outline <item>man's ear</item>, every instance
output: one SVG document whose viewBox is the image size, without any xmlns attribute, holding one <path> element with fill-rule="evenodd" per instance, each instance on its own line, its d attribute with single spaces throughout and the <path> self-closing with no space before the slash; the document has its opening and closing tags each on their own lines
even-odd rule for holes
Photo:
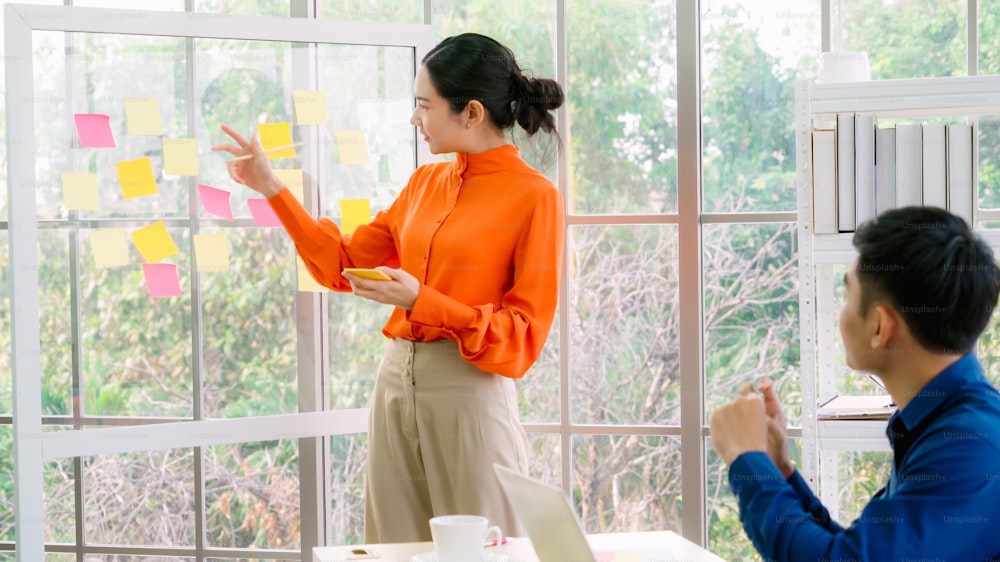
<svg viewBox="0 0 1000 562">
<path fill-rule="evenodd" d="M 891 339 L 898 334 L 902 320 L 896 311 L 887 305 L 879 303 L 872 306 L 872 316 L 870 320 L 873 324 L 870 334 L 870 344 L 873 349 L 881 349 L 886 347 Z"/>
</svg>

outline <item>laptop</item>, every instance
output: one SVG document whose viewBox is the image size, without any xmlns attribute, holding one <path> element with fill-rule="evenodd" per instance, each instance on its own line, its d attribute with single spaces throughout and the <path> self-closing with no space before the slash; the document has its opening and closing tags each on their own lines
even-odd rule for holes
<svg viewBox="0 0 1000 562">
<path fill-rule="evenodd" d="M 525 529 L 540 562 L 596 562 L 608 560 L 633 560 L 637 562 L 673 559 L 670 549 L 666 547 L 606 550 L 595 551 L 590 545 L 568 497 L 562 489 L 545 483 L 495 463 L 494 470 L 516 515 Z"/>
</svg>

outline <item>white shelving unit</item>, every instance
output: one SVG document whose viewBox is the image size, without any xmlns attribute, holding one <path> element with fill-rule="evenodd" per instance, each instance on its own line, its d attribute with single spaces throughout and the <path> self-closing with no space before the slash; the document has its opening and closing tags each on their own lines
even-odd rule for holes
<svg viewBox="0 0 1000 562">
<path fill-rule="evenodd" d="M 973 171 L 974 201 L 978 201 L 978 136 L 977 117 L 981 115 L 1000 115 L 1000 76 L 957 77 L 885 80 L 849 83 L 819 84 L 803 81 L 796 83 L 795 100 L 800 306 L 802 389 L 802 473 L 835 517 L 838 512 L 837 456 L 841 451 L 889 451 L 885 430 L 886 421 L 816 421 L 817 399 L 831 397 L 835 392 L 834 374 L 837 366 L 832 344 L 840 337 L 836 327 L 836 317 L 840 304 L 834 297 L 834 264 L 851 264 L 856 257 L 851 233 L 817 235 L 813 233 L 810 155 L 810 130 L 813 126 L 832 127 L 839 112 L 871 113 L 876 119 L 950 117 L 967 118 L 973 126 Z M 981 221 L 1000 220 L 1000 210 L 980 210 L 975 204 L 973 219 L 977 228 Z M 996 253 L 1000 248 L 1000 230 L 979 230 Z"/>
</svg>

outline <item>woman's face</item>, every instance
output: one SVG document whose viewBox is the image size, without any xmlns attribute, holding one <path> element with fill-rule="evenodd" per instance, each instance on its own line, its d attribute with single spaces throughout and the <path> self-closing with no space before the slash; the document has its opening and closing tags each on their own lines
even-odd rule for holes
<svg viewBox="0 0 1000 562">
<path fill-rule="evenodd" d="M 417 127 L 432 154 L 439 154 L 455 152 L 465 152 L 462 148 L 463 143 L 466 139 L 467 128 L 462 125 L 462 113 L 453 114 L 448 101 L 439 95 L 430 78 L 425 67 L 421 66 L 415 78 L 414 89 L 417 104 L 411 117 L 410 123 Z"/>
</svg>

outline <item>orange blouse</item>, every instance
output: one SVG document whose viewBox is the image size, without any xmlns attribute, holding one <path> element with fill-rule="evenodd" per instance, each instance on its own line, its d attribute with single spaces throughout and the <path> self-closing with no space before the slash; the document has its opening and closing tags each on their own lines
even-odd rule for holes
<svg viewBox="0 0 1000 562">
<path fill-rule="evenodd" d="M 520 158 L 518 148 L 509 144 L 479 154 L 458 154 L 455 161 L 429 164 L 416 169 L 404 189 L 388 209 L 378 212 L 371 223 L 358 227 L 352 235 L 344 235 L 330 218 L 314 219 L 286 188 L 268 200 L 292 239 L 308 270 L 319 283 L 336 291 L 350 291 L 350 284 L 340 273 L 346 267 L 400 266 L 423 283 L 412 310 L 395 308 L 382 331 L 388 337 L 418 341 L 455 340 L 464 358 L 484 371 L 515 378 L 522 377 L 538 357 L 547 338 L 555 314 L 564 249 L 565 219 L 562 195 L 550 181 Z"/>
</svg>

